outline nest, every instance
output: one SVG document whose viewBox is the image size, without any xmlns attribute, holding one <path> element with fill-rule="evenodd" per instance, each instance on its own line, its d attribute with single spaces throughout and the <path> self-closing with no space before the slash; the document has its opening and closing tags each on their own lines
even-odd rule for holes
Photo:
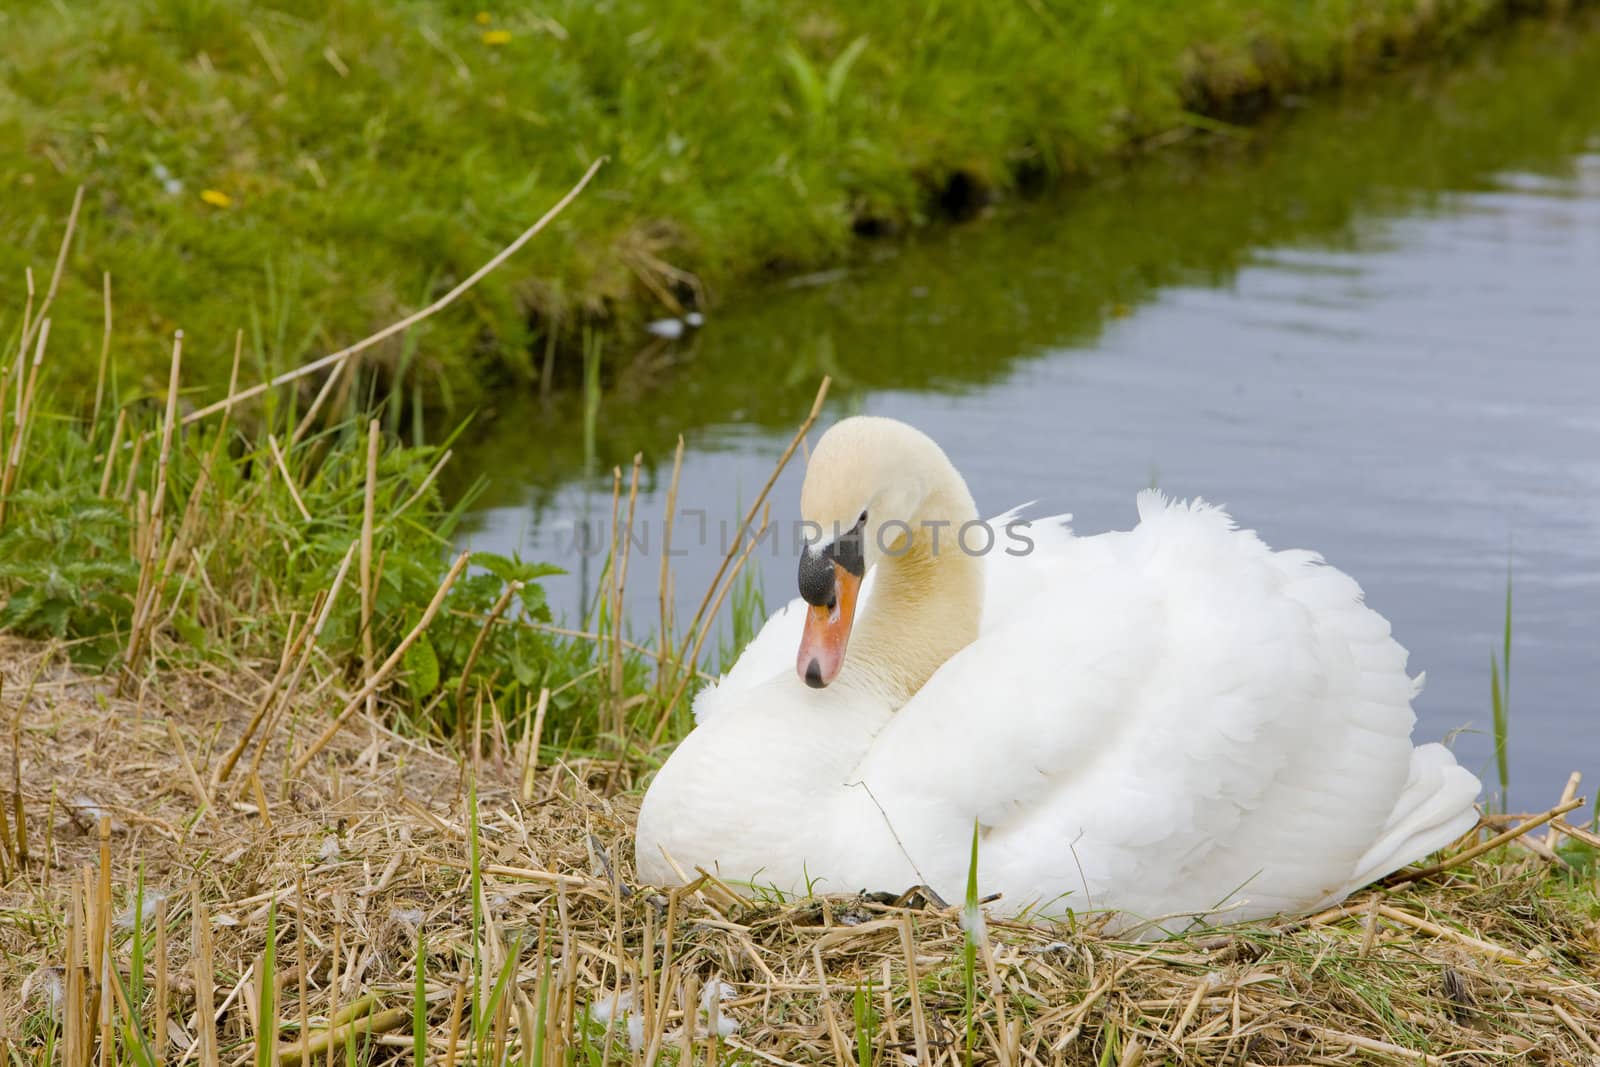
<svg viewBox="0 0 1600 1067">
<path fill-rule="evenodd" d="M 217 774 L 273 683 L 248 668 L 165 674 L 130 692 L 73 671 L 48 647 L 1 638 L 0 780 L 16 775 L 21 800 L 6 806 L 5 886 L 0 891 L 0 1045 L 27 1062 L 145 1062 L 215 1064 L 326 1062 L 351 1054 L 366 1062 L 497 1063 L 617 1062 L 1134 1064 L 1146 1059 L 1190 1063 L 1592 1063 L 1600 1054 L 1600 947 L 1593 886 L 1531 834 L 1412 882 L 1369 889 L 1322 915 L 1202 930 L 1154 944 L 1116 941 L 1090 918 L 1070 926 L 962 923 L 961 910 L 916 895 L 747 900 L 707 873 L 668 893 L 632 882 L 630 770 L 588 760 L 538 767 L 501 742 L 465 759 L 358 716 L 292 781 L 283 774 L 325 724 L 332 680 L 267 722 L 260 746 L 246 748 L 225 782 Z"/>
</svg>

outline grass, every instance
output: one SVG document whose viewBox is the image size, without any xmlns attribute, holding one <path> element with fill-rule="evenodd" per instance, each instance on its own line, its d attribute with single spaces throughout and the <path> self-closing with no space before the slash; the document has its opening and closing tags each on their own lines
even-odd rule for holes
<svg viewBox="0 0 1600 1067">
<path fill-rule="evenodd" d="M 1437 51 L 1529 4 L 1493 0 L 1274 0 L 1104 5 L 1055 3 L 811 4 L 622 0 L 602 5 L 566 0 L 527 10 L 439 0 L 355 0 L 332 7 L 300 0 L 59 0 L 0 11 L 0 135 L 17 148 L 0 161 L 0 275 L 13 280 L 54 252 L 53 230 L 80 184 L 89 191 L 61 290 L 56 359 L 78 377 L 94 374 L 103 338 L 97 316 L 108 284 L 118 306 L 117 381 L 124 399 L 161 394 L 176 308 L 190 337 L 185 382 L 215 390 L 227 380 L 236 329 L 245 329 L 245 377 L 258 381 L 343 345 L 429 301 L 488 258 L 601 156 L 610 157 L 591 196 L 555 224 L 538 260 L 519 260 L 446 312 L 375 347 L 345 390 L 395 394 L 385 428 L 395 437 L 421 408 L 470 410 L 496 383 L 577 387 L 594 366 L 584 339 L 598 328 L 627 350 L 642 319 L 710 304 L 756 276 L 809 270 L 855 256 L 864 235 L 898 233 L 977 210 L 988 198 L 1058 182 L 1177 130 L 1222 128 L 1282 94 L 1358 75 L 1401 56 Z"/>
</svg>

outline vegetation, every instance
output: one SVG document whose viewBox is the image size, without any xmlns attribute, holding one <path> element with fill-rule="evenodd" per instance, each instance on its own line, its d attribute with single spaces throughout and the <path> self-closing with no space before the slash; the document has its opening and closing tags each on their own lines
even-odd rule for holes
<svg viewBox="0 0 1600 1067">
<path fill-rule="evenodd" d="M 678 731 L 712 618 L 731 595 L 747 638 L 757 591 L 739 567 L 754 539 L 730 553 L 700 612 L 681 629 L 668 614 L 653 651 L 626 642 L 614 622 L 627 574 L 627 536 L 618 535 L 588 633 L 557 632 L 547 623 L 536 564 L 445 551 L 455 513 L 439 505 L 436 477 L 449 452 L 385 440 L 376 421 L 317 430 L 292 396 L 270 400 L 248 433 L 227 412 L 180 427 L 181 344 L 171 353 L 169 403 L 158 413 L 109 389 L 97 417 L 56 410 L 46 306 L 25 304 L 7 339 L 41 358 L 0 368 L 0 506 L 0 682 L 0 780 L 0 1062 L 12 1064 L 464 1063 L 856 1062 L 1132 1064 L 1147 1056 L 1207 1062 L 1336 1060 L 1436 1063 L 1457 1052 L 1573 1063 L 1596 1047 L 1596 825 L 1565 821 L 1581 804 L 1575 775 L 1556 807 L 1536 815 L 1490 815 L 1435 867 L 1408 871 L 1321 915 L 1194 932 L 1156 945 L 1118 940 L 1093 911 L 1053 928 L 984 920 L 975 880 L 956 906 L 912 894 L 743 899 L 708 873 L 664 895 L 635 885 L 630 853 L 637 781 Z M 614 473 L 619 531 L 632 525 L 638 467 Z"/>
<path fill-rule="evenodd" d="M 177 311 L 190 338 L 187 381 L 217 389 L 226 378 L 235 329 L 246 329 L 245 370 L 257 379 L 347 342 L 429 300 L 489 257 L 601 156 L 610 157 L 593 194 L 555 226 L 540 258 L 491 279 L 462 304 L 377 350 L 369 363 L 374 379 L 419 408 L 475 401 L 489 381 L 577 383 L 585 329 L 683 310 L 763 271 L 800 271 L 847 257 L 859 235 L 890 233 L 976 210 L 989 196 L 1078 173 L 1144 140 L 1247 115 L 1277 94 L 1358 73 L 1409 51 L 1439 48 L 1517 7 L 1500 0 L 1275 0 L 1103 5 L 1058 3 L 818 4 L 564 0 L 530 9 L 436 0 L 357 0 L 332 6 L 301 0 L 65 0 L 0 10 L 0 136 L 17 149 L 0 160 L 0 274 L 14 280 L 53 251 L 53 228 L 80 183 L 89 189 L 80 242 L 61 289 L 56 360 L 82 378 L 94 373 L 104 275 L 115 293 L 124 396 L 159 394 Z"/>
<path fill-rule="evenodd" d="M 407 732 L 441 739 L 463 734 L 481 714 L 523 730 L 549 721 L 543 741 L 566 752 L 626 744 L 634 732 L 649 738 L 667 706 L 682 703 L 695 673 L 664 640 L 651 661 L 622 637 L 613 612 L 597 612 L 593 634 L 553 627 L 539 579 L 557 571 L 550 566 L 481 552 L 450 559 L 451 535 L 473 492 L 446 508 L 437 485 L 451 445 L 405 446 L 384 435 L 379 417 L 324 427 L 295 398 L 270 395 L 245 430 L 230 408 L 186 426 L 178 415 L 184 348 L 181 336 L 171 349 L 169 403 L 159 410 L 139 401 L 124 403 L 113 379 L 91 417 L 78 417 L 79 396 L 60 388 L 69 377 L 53 358 L 53 305 L 20 300 L 21 317 L 0 323 L 8 351 L 29 351 L 0 370 L 0 630 L 57 644 L 80 666 L 114 670 L 122 688 L 143 686 L 154 671 L 264 663 L 273 680 L 260 714 L 268 720 L 339 679 L 354 680 L 370 713 L 380 695 L 394 723 Z M 653 671 L 652 698 L 622 706 L 624 690 L 638 690 Z M 683 647 L 698 653 L 701 636 Z"/>
</svg>

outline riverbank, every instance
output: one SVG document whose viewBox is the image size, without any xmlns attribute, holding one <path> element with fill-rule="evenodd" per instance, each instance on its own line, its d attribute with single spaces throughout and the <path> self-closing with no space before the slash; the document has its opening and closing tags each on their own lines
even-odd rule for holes
<svg viewBox="0 0 1600 1067">
<path fill-rule="evenodd" d="M 756 278 L 831 266 L 861 253 L 862 242 L 978 212 L 986 201 L 1079 176 L 1120 155 L 1248 118 L 1280 97 L 1413 57 L 1440 53 L 1517 12 L 1547 7 L 1496 2 L 1258 3 L 1247 12 L 1220 0 L 1159 11 L 1128 5 L 1061 10 L 1039 5 L 838 5 L 795 16 L 722 5 L 557 4 L 534 16 L 428 2 L 343 4 L 335 14 L 292 14 L 235 1 L 105 3 L 65 9 L 44 5 L 0 16 L 0 126 L 24 149 L 0 159 L 0 271 L 47 271 L 57 225 L 80 183 L 87 189 L 80 241 L 59 294 L 61 357 L 84 378 L 96 370 L 104 276 L 109 274 L 119 338 L 111 363 L 127 397 L 160 394 L 170 330 L 181 325 L 190 336 L 190 383 L 215 388 L 226 379 L 235 330 L 246 330 L 246 366 L 262 378 L 367 334 L 450 288 L 556 199 L 595 157 L 610 156 L 594 187 L 536 243 L 455 307 L 368 354 L 367 376 L 351 392 L 392 391 L 419 407 L 472 409 L 497 382 L 525 390 L 578 382 L 586 335 L 629 352 L 643 320 L 709 305 Z"/>
</svg>

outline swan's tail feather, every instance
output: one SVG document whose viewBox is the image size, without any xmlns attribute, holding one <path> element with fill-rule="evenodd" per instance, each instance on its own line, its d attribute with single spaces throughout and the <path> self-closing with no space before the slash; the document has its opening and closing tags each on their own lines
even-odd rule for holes
<svg viewBox="0 0 1600 1067">
<path fill-rule="evenodd" d="M 1482 785 L 1474 775 L 1458 765 L 1452 754 L 1441 744 L 1426 744 L 1413 749 L 1408 779 L 1382 832 L 1360 861 L 1350 882 L 1340 896 L 1366 885 L 1432 853 L 1469 831 L 1478 819 L 1474 803 Z"/>
</svg>

